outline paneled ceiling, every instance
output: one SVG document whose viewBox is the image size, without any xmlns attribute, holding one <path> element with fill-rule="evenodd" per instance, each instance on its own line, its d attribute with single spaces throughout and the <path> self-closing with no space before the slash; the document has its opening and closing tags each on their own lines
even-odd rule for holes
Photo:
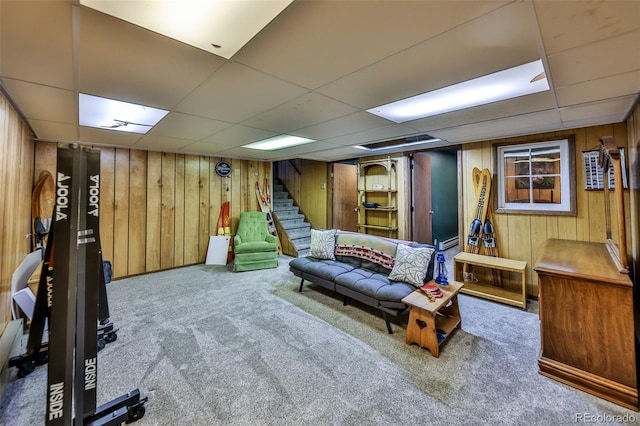
<svg viewBox="0 0 640 426">
<path fill-rule="evenodd" d="M 296 0 L 228 60 L 70 1 L 0 1 L 0 80 L 2 87 L 41 140 L 265 160 L 303 158 L 324 161 L 336 161 L 364 156 L 353 145 L 405 138 L 426 134 L 443 139 L 431 146 L 453 145 L 490 139 L 623 121 L 640 94 L 640 1 L 377 1 Z M 365 112 L 370 108 L 539 59 L 543 61 L 551 91 L 398 124 Z M 85 127 L 78 124 L 78 92 L 170 110 L 169 114 L 145 135 Z M 251 150 L 240 146 L 283 133 L 315 139 L 314 143 L 271 152 Z"/>
</svg>

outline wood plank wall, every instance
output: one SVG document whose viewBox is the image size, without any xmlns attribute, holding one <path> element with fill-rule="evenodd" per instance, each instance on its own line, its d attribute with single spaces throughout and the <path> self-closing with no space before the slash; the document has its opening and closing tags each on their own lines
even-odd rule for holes
<svg viewBox="0 0 640 426">
<path fill-rule="evenodd" d="M 500 257 L 527 261 L 527 295 L 537 297 L 537 275 L 532 269 L 544 243 L 549 238 L 557 238 L 580 241 L 606 242 L 603 191 L 585 191 L 584 186 L 585 178 L 582 163 L 582 151 L 590 150 L 598 147 L 598 137 L 612 135 L 618 146 L 624 147 L 628 153 L 627 128 L 625 123 L 614 124 L 575 129 L 569 131 L 555 132 L 467 144 L 462 146 L 462 188 L 463 233 L 461 237 L 461 249 L 475 212 L 475 204 L 471 173 L 474 167 L 487 168 L 492 172 L 495 184 L 492 188 L 497 188 L 495 177 L 497 172 L 494 153 L 495 145 L 510 143 L 529 143 L 538 140 L 561 139 L 571 135 L 575 137 L 576 194 L 577 216 L 555 216 L 493 213 L 494 223 Z M 629 191 L 625 191 L 626 221 L 630 224 Z M 492 208 L 496 206 L 496 192 L 492 190 Z"/>
<path fill-rule="evenodd" d="M 34 151 L 33 136 L 28 128 L 5 97 L 0 92 L 0 231 L 0 335 L 5 328 L 7 323 L 11 318 L 11 281 L 13 273 L 25 257 L 31 250 L 30 236 L 31 228 L 31 194 L 33 186 L 34 163 L 33 158 Z"/>
<path fill-rule="evenodd" d="M 215 173 L 215 164 L 223 158 L 137 150 L 133 149 L 100 147 L 101 163 L 100 236 L 104 259 L 112 261 L 114 279 L 204 262 L 210 235 L 216 235 L 218 218 L 221 206 L 226 200 L 231 202 L 231 231 L 234 235 L 241 211 L 259 211 L 254 189 L 256 181 L 262 182 L 271 175 L 271 162 L 225 159 L 233 166 L 230 178 L 222 178 Z M 35 146 L 35 174 L 44 169 L 55 172 L 57 144 L 38 141 Z"/>
<path fill-rule="evenodd" d="M 314 229 L 322 229 L 327 227 L 328 221 L 328 192 L 327 188 L 329 184 L 329 163 L 302 159 L 296 159 L 289 161 L 281 161 L 277 162 L 277 171 L 275 175 L 283 182 L 289 193 L 289 197 L 295 200 L 301 211 L 306 214 Z"/>
<path fill-rule="evenodd" d="M 631 244 L 630 246 L 632 258 L 632 273 L 631 277 L 636 286 L 640 283 L 640 102 L 638 102 L 627 120 L 628 138 L 629 154 L 628 158 L 630 194 L 631 223 L 627 223 L 627 228 L 631 235 Z M 636 291 L 636 297 L 640 300 L 640 296 Z"/>
</svg>

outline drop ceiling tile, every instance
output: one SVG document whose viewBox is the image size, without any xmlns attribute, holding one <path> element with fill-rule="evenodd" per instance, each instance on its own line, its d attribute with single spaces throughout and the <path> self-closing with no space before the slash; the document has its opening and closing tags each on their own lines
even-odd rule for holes
<svg viewBox="0 0 640 426">
<path fill-rule="evenodd" d="M 637 93 L 640 93 L 640 70 L 622 74 L 588 81 L 558 88 L 555 92 L 559 106 L 563 107 L 596 101 L 601 99 L 614 98 Z"/>
<path fill-rule="evenodd" d="M 347 135 L 326 139 L 326 142 L 344 146 L 347 145 L 356 145 L 369 142 L 375 142 L 391 140 L 407 136 L 417 135 L 420 132 L 414 128 L 405 125 L 397 124 L 391 124 L 386 126 L 373 129 L 369 129 L 359 132 Z"/>
<path fill-rule="evenodd" d="M 315 93 L 309 93 L 291 101 L 253 117 L 241 123 L 247 126 L 278 132 L 286 133 L 294 130 L 314 125 L 359 111 L 357 109 L 348 105 L 344 104 L 322 95 Z"/>
<path fill-rule="evenodd" d="M 290 132 L 293 135 L 318 140 L 332 138 L 344 135 L 347 135 L 374 128 L 388 126 L 390 121 L 367 112 L 361 111 L 324 122 L 324 123 L 313 125 Z"/>
<path fill-rule="evenodd" d="M 231 124 L 200 117 L 174 112 L 170 112 L 155 126 L 148 132 L 149 135 L 160 136 L 172 138 L 185 139 L 193 141 L 201 139 L 211 135 L 231 126 Z"/>
<path fill-rule="evenodd" d="M 80 136 L 80 140 L 82 143 L 93 144 L 119 146 L 126 147 L 130 147 L 134 145 L 141 139 L 143 135 L 134 133 L 110 130 L 105 130 L 83 126 L 79 126 Z"/>
<path fill-rule="evenodd" d="M 306 1 L 295 2 L 271 24 L 234 56 L 234 60 L 308 88 L 313 89 L 442 33 L 504 5 L 507 1 L 458 1 L 454 2 L 434 1 L 412 1 L 394 2 L 370 1 L 365 3 L 350 1 Z"/>
<path fill-rule="evenodd" d="M 626 33 L 640 28 L 640 1 L 581 1 L 558 1 L 534 0 L 534 6 L 545 50 L 550 55 L 569 49 Z"/>
<path fill-rule="evenodd" d="M 237 125 L 225 129 L 213 135 L 203 139 L 200 143 L 196 144 L 204 146 L 213 144 L 222 147 L 237 147 L 271 137 L 276 135 L 275 133 L 259 129 Z"/>
<path fill-rule="evenodd" d="M 316 91 L 348 104 L 367 109 L 502 70 L 539 59 L 541 55 L 538 47 L 537 36 L 531 24 L 533 19 L 530 5 L 520 2 L 511 4 L 443 34 L 333 82 Z"/>
<path fill-rule="evenodd" d="M 219 156 L 225 157 L 229 157 L 247 159 L 254 159 L 266 161 L 274 161 L 278 156 L 272 151 L 265 151 L 255 150 L 247 148 L 239 148 L 229 148 L 222 150 L 216 151 L 212 151 L 212 154 Z M 189 150 L 189 147 L 184 148 Z"/>
<path fill-rule="evenodd" d="M 34 131 L 37 139 L 55 142 L 79 142 L 79 137 L 78 126 L 73 124 L 47 121 L 32 119 L 34 120 L 29 120 L 29 124 Z"/>
<path fill-rule="evenodd" d="M 177 151 L 186 146 L 194 142 L 191 140 L 155 135 L 148 133 L 142 136 L 135 144 L 135 148 L 149 148 L 155 150 L 165 150 L 173 152 Z"/>
<path fill-rule="evenodd" d="M 27 1 L 0 1 L 0 54 L 1 72 L 3 76 L 70 90 L 74 88 L 73 69 L 72 7 L 70 2 L 50 1 L 43 2 Z"/>
<path fill-rule="evenodd" d="M 298 158 L 307 159 L 319 161 L 326 161 L 328 162 L 339 161 L 347 159 L 353 159 L 363 157 L 364 150 L 354 148 L 349 146 L 350 147 L 343 147 L 306 154 L 301 154 L 296 157 Z"/>
<path fill-rule="evenodd" d="M 550 76 L 553 85 L 557 88 L 605 77 L 640 70 L 640 30 L 628 33 L 568 50 L 548 57 Z M 610 65 L 615 62 L 615 66 Z"/>
<path fill-rule="evenodd" d="M 226 63 L 222 68 L 203 83 L 198 90 L 187 97 L 175 109 L 176 111 L 217 120 L 235 123 L 241 122 L 262 112 L 267 109 L 280 105 L 304 94 L 308 90 L 236 63 Z"/>
<path fill-rule="evenodd" d="M 576 106 L 567 107 L 560 109 L 560 113 L 563 123 L 574 122 L 589 123 L 585 125 L 593 125 L 602 124 L 600 117 L 604 116 L 611 117 L 618 117 L 613 122 L 622 122 L 630 110 L 638 99 L 638 95 L 634 95 L 603 101 L 593 102 L 588 104 L 584 104 Z"/>
<path fill-rule="evenodd" d="M 448 141 L 452 143 L 464 143 L 537 133 L 554 130 L 561 128 L 559 113 L 555 110 L 548 110 L 514 117 L 510 117 L 467 125 L 453 127 L 446 129 L 436 130 L 430 133 L 431 135 Z"/>
<path fill-rule="evenodd" d="M 106 15 L 87 8 L 81 8 L 82 23 L 80 27 L 79 62 L 79 90 L 84 93 L 155 107 L 167 109 L 175 106 L 225 62 L 222 58 Z"/>
<path fill-rule="evenodd" d="M 74 92 L 62 89 L 27 82 L 19 80 L 7 79 L 3 79 L 3 83 L 7 89 L 11 98 L 19 106 L 22 113 L 28 119 L 32 119 L 73 124 L 77 123 L 76 101 Z"/>
</svg>

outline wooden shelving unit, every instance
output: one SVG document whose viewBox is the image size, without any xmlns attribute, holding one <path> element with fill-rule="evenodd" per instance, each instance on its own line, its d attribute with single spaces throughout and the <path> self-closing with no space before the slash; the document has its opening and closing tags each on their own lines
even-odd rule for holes
<svg viewBox="0 0 640 426">
<path fill-rule="evenodd" d="M 461 293 L 467 294 L 499 302 L 526 309 L 526 293 L 525 272 L 527 261 L 522 261 L 463 252 L 459 252 L 454 258 L 454 279 L 463 283 L 463 270 L 465 264 L 504 271 L 512 272 L 520 274 L 519 289 L 513 290 L 495 286 L 491 284 L 483 283 L 464 282 L 464 286 L 461 290 Z"/>
<path fill-rule="evenodd" d="M 358 213 L 358 232 L 367 233 L 372 230 L 381 233 L 385 233 L 390 237 L 397 236 L 398 228 L 397 221 L 398 204 L 397 189 L 397 161 L 389 158 L 363 161 L 358 163 L 358 198 L 359 202 Z M 378 203 L 378 207 L 367 208 L 361 203 L 366 202 Z"/>
</svg>

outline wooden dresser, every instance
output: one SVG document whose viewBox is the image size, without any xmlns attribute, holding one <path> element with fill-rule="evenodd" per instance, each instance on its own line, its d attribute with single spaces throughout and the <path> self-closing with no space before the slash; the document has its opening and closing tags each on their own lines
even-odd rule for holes
<svg viewBox="0 0 640 426">
<path fill-rule="evenodd" d="M 538 274 L 539 306 L 541 333 L 541 354 L 538 362 L 541 374 L 633 410 L 638 410 L 638 399 L 634 329 L 633 284 L 628 275 L 620 273 L 611 258 L 605 244 L 549 239 L 534 268 Z"/>
</svg>

